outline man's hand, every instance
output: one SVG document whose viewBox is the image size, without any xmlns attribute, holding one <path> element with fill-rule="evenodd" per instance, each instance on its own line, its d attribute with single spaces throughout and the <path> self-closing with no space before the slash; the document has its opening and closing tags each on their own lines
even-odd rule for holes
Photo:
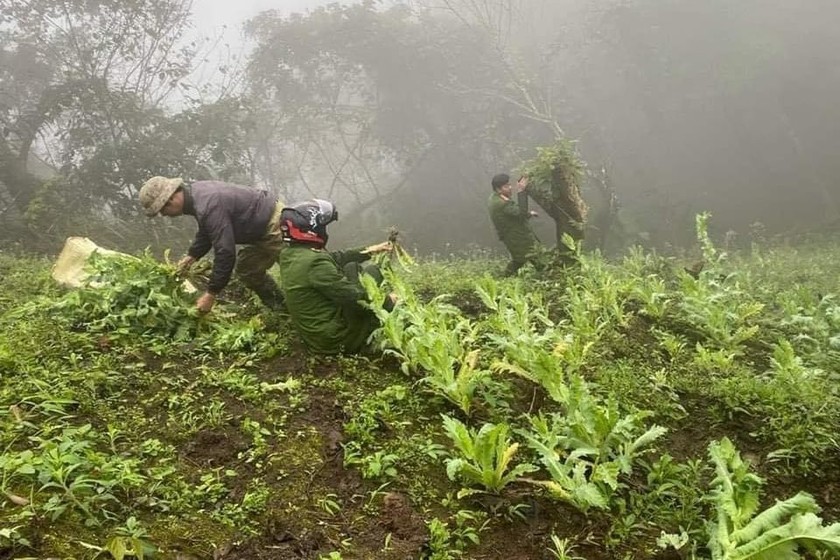
<svg viewBox="0 0 840 560">
<path fill-rule="evenodd" d="M 362 252 L 364 254 L 373 254 L 385 252 L 389 252 L 393 250 L 393 246 L 391 242 L 388 241 L 366 247 Z"/>
<path fill-rule="evenodd" d="M 195 262 L 197 260 L 191 256 L 186 256 L 180 260 L 176 265 L 178 274 L 181 275 L 185 274 Z"/>
<path fill-rule="evenodd" d="M 215 302 L 216 296 L 206 291 L 202 296 L 200 296 L 196 303 L 196 306 L 199 312 L 203 313 L 207 313 L 211 311 Z"/>
<path fill-rule="evenodd" d="M 516 185 L 517 187 L 517 192 L 523 192 L 527 187 L 529 183 L 529 179 L 527 175 L 523 175 L 518 181 Z"/>
<path fill-rule="evenodd" d="M 385 301 L 384 300 L 383 308 L 387 311 L 392 311 L 398 302 L 398 297 L 394 292 L 389 293 Z"/>
</svg>

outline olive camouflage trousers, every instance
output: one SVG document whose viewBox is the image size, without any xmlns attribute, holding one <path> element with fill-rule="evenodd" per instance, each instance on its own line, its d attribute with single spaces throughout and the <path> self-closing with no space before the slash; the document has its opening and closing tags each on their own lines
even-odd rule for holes
<svg viewBox="0 0 840 560">
<path fill-rule="evenodd" d="M 280 229 L 280 213 L 284 205 L 282 201 L 278 201 L 263 237 L 255 243 L 242 247 L 237 254 L 236 272 L 237 276 L 244 285 L 255 292 L 264 303 L 268 304 L 278 297 L 283 300 L 276 282 L 266 273 L 275 263 L 284 245 Z"/>
</svg>

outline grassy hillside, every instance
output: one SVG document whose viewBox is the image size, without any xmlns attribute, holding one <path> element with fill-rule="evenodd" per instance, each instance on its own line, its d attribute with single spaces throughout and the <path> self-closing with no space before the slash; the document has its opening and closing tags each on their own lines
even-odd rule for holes
<svg viewBox="0 0 840 560">
<path fill-rule="evenodd" d="M 704 267 L 635 250 L 616 263 L 584 254 L 578 266 L 499 280 L 488 275 L 503 263 L 480 259 L 421 263 L 389 272 L 387 288 L 400 294 L 400 302 L 375 336 L 380 351 L 369 356 L 326 358 L 307 356 L 284 318 L 265 313 L 241 295 L 206 318 L 196 316 L 169 268 L 150 259 L 98 262 L 100 288 L 64 293 L 50 282 L 48 261 L 0 252 L 0 558 L 345 559 L 497 559 L 796 558 L 799 543 L 804 558 L 838 558 L 840 505 L 840 308 L 838 248 L 832 240 L 793 247 L 756 247 L 750 256 L 726 255 L 709 243 L 702 217 L 697 226 Z M 371 284 L 373 301 L 385 295 Z"/>
</svg>

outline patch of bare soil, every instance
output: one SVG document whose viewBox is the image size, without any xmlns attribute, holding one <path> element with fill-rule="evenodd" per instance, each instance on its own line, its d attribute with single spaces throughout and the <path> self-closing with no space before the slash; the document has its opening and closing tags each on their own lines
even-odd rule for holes
<svg viewBox="0 0 840 560">
<path fill-rule="evenodd" d="M 386 533 L 377 526 L 377 520 L 368 518 L 361 511 L 366 491 L 376 488 L 366 488 L 357 472 L 343 469 L 342 426 L 345 416 L 332 391 L 318 387 L 310 387 L 306 409 L 288 420 L 290 433 L 315 429 L 317 447 L 303 457 L 290 457 L 278 464 L 277 476 L 287 491 L 282 499 L 269 505 L 261 534 L 237 544 L 229 544 L 217 550 L 214 557 L 220 560 L 317 559 L 343 547 L 342 542 L 349 538 L 361 550 L 382 549 Z M 334 364 L 316 364 L 286 359 L 274 362 L 272 370 L 293 374 L 312 373 L 326 377 L 338 374 Z M 324 510 L 317 498 L 325 496 L 341 505 L 340 510 L 332 514 Z"/>
<path fill-rule="evenodd" d="M 244 543 L 236 545 L 227 544 L 217 548 L 213 555 L 213 560 L 269 560 L 316 559 L 320 557 L 319 551 L 324 547 L 326 540 L 324 533 L 319 529 L 300 529 L 277 522 L 266 528 L 265 532 L 258 538 L 249 540 Z"/>
<path fill-rule="evenodd" d="M 205 429 L 198 432 L 191 440 L 187 442 L 182 450 L 182 456 L 196 465 L 207 468 L 219 467 L 236 460 L 239 453 L 247 449 L 248 443 L 240 432 L 234 429 L 219 430 Z"/>
<path fill-rule="evenodd" d="M 686 416 L 681 420 L 671 425 L 660 447 L 678 460 L 699 459 L 708 460 L 708 445 L 712 441 L 727 437 L 732 440 L 746 459 L 767 453 L 772 449 L 765 449 L 750 434 L 756 430 L 759 419 L 742 414 L 735 415 L 723 422 L 717 419 L 716 409 L 720 409 L 720 403 L 711 398 L 687 394 L 680 394 L 680 402 L 686 411 Z"/>
<path fill-rule="evenodd" d="M 384 496 L 380 517 L 378 524 L 385 532 L 392 535 L 391 545 L 395 548 L 399 547 L 407 553 L 417 554 L 425 542 L 427 537 L 426 527 L 422 518 L 415 510 L 407 496 L 398 492 L 390 492 Z"/>
<path fill-rule="evenodd" d="M 831 456 L 827 457 L 820 469 L 822 476 L 799 476 L 792 474 L 774 477 L 765 487 L 762 494 L 762 502 L 768 505 L 772 504 L 774 500 L 781 500 L 789 498 L 799 491 L 807 492 L 813 496 L 822 509 L 819 515 L 828 522 L 836 522 L 840 517 L 840 467 L 840 452 L 836 452 Z"/>
<path fill-rule="evenodd" d="M 469 558 L 476 560 L 547 560 L 554 558 L 547 548 L 551 545 L 550 536 L 554 534 L 561 538 L 568 538 L 572 542 L 585 543 L 574 546 L 574 554 L 588 560 L 612 560 L 615 555 L 606 552 L 597 543 L 587 544 L 591 534 L 597 534 L 606 522 L 605 518 L 595 516 L 588 518 L 577 510 L 565 504 L 532 494 L 530 490 L 523 490 L 522 494 L 510 493 L 508 497 L 492 499 L 488 502 L 486 497 L 481 499 L 477 505 L 484 509 L 498 512 L 497 519 L 489 528 L 480 535 L 481 543 L 469 550 Z M 523 511 L 524 519 L 514 518 L 505 520 L 501 515 L 508 506 L 517 503 L 525 503 L 528 507 Z"/>
</svg>

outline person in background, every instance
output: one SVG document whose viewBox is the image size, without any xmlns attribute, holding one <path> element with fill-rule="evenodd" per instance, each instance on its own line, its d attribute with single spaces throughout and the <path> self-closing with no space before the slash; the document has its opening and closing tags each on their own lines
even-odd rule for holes
<svg viewBox="0 0 840 560">
<path fill-rule="evenodd" d="M 530 260 L 539 242 L 529 223 L 529 219 L 536 216 L 537 212 L 529 212 L 526 206 L 520 206 L 514 198 L 514 188 L 511 184 L 509 174 L 497 174 L 492 179 L 491 184 L 493 192 L 488 201 L 488 211 L 500 240 L 504 243 L 511 256 L 511 260 L 505 270 L 505 275 L 513 275 Z M 528 178 L 524 176 L 516 183 L 516 194 L 524 194 L 528 184 Z"/>
<path fill-rule="evenodd" d="M 147 216 L 161 215 L 171 217 L 186 215 L 194 216 L 198 224 L 198 231 L 186 255 L 178 263 L 179 271 L 184 272 L 213 248 L 214 256 L 212 273 L 205 292 L 199 297 L 197 304 L 198 310 L 205 313 L 211 310 L 218 296 L 227 285 L 235 269 L 238 277 L 244 285 L 255 292 L 265 306 L 273 310 L 283 309 L 283 296 L 275 281 L 267 274 L 268 269 L 274 264 L 284 245 L 279 227 L 279 219 L 283 204 L 275 195 L 267 191 L 216 181 L 200 181 L 188 183 L 179 178 L 158 177 L 150 178 L 140 189 L 139 198 Z M 236 245 L 245 245 L 237 255 Z"/>
<path fill-rule="evenodd" d="M 279 225 L 284 239 L 288 244 L 279 257 L 281 282 L 287 308 L 294 326 L 310 351 L 322 354 L 353 353 L 361 351 L 370 335 L 379 324 L 374 313 L 358 302 L 367 299 L 367 294 L 358 280 L 360 274 L 370 274 L 380 283 L 383 277 L 377 266 L 371 263 L 363 264 L 375 253 L 391 251 L 391 243 L 385 242 L 362 249 L 328 252 L 325 248 L 328 238 L 327 225 L 339 218 L 333 203 L 319 199 L 313 199 L 282 209 Z M 385 304 L 389 308 L 393 306 L 395 299 L 393 294 Z"/>
</svg>

